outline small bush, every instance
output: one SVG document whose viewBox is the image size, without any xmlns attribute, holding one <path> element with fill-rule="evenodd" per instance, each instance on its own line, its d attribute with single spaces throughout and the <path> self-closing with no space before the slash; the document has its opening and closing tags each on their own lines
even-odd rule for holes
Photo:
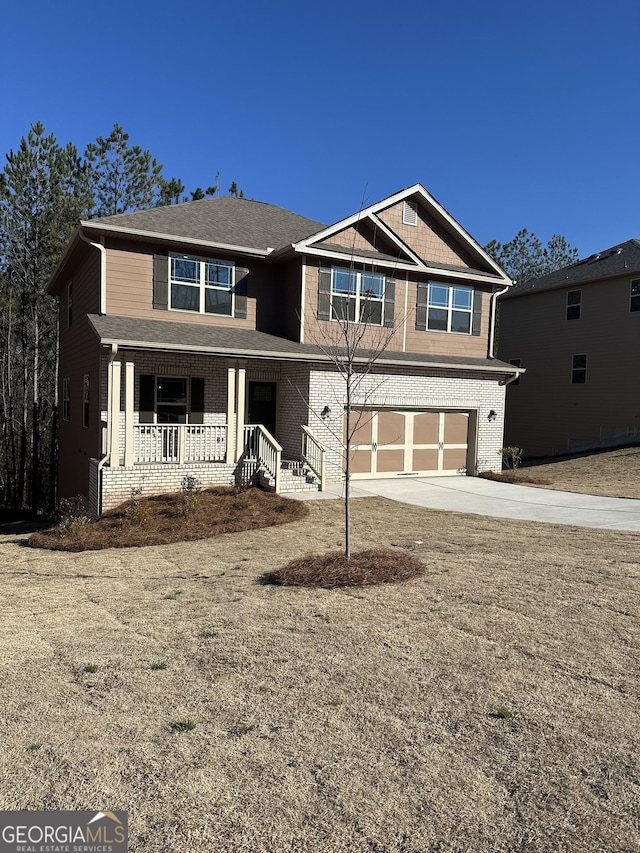
<svg viewBox="0 0 640 853">
<path fill-rule="evenodd" d="M 84 667 L 84 672 L 87 673 L 93 673 L 97 672 L 98 668 L 98 666 L 94 664 L 89 664 Z"/>
<path fill-rule="evenodd" d="M 142 495 L 142 488 L 131 488 L 130 498 L 124 511 L 124 515 L 127 521 L 132 524 L 142 524 L 149 519 L 150 511 L 148 505 L 141 503 L 140 499 Z"/>
<path fill-rule="evenodd" d="M 510 471 L 513 478 L 515 480 L 517 470 L 522 460 L 522 456 L 523 452 L 522 448 L 517 447 L 503 447 L 498 452 L 502 460 L 508 471 Z"/>
<path fill-rule="evenodd" d="M 514 715 L 511 711 L 505 707 L 500 706 L 496 708 L 490 712 L 490 716 L 497 719 L 509 719 Z"/>
<path fill-rule="evenodd" d="M 82 532 L 86 525 L 90 523 L 92 518 L 85 505 L 85 498 L 81 495 L 77 495 L 73 497 L 60 500 L 54 513 L 54 519 L 58 526 L 60 535 L 71 537 L 78 537 Z"/>
<path fill-rule="evenodd" d="M 191 731 L 196 728 L 196 723 L 192 718 L 186 717 L 171 723 L 171 730 L 176 731 L 182 732 Z"/>
<path fill-rule="evenodd" d="M 183 515 L 188 515 L 196 511 L 200 502 L 199 492 L 201 491 L 202 485 L 200 480 L 193 476 L 188 475 L 182 478 L 181 486 L 182 500 L 180 510 Z"/>
<path fill-rule="evenodd" d="M 298 586 L 328 588 L 402 582 L 423 574 L 425 566 L 413 556 L 403 551 L 394 552 L 382 549 L 372 549 L 352 554 L 348 561 L 342 552 L 334 552 L 323 555 L 311 556 L 292 561 L 283 567 L 264 577 L 264 581 L 285 586 Z"/>
</svg>

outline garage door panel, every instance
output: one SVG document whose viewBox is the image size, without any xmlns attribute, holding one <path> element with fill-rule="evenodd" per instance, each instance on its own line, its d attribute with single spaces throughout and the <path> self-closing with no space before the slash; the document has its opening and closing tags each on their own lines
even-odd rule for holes
<svg viewBox="0 0 640 853">
<path fill-rule="evenodd" d="M 423 445 L 430 444 L 437 445 L 439 440 L 439 412 L 425 412 L 416 414 L 414 418 L 414 444 L 419 445 Z"/>
<path fill-rule="evenodd" d="M 443 470 L 457 470 L 466 467 L 467 447 L 461 448 L 445 448 L 443 451 Z"/>
<path fill-rule="evenodd" d="M 381 473 L 387 473 L 402 472 L 404 469 L 404 450 L 391 450 L 386 449 L 377 451 L 377 471 Z"/>
<path fill-rule="evenodd" d="M 350 470 L 352 474 L 366 474 L 371 473 L 372 467 L 372 454 L 371 450 L 366 450 L 352 450 L 351 455 L 351 461 Z"/>
<path fill-rule="evenodd" d="M 378 413 L 377 422 L 377 443 L 384 446 L 396 444 L 405 445 L 405 428 L 406 418 L 404 414 L 399 412 L 382 411 Z"/>
<path fill-rule="evenodd" d="M 468 415 L 454 412 L 446 412 L 444 415 L 444 444 L 466 444 L 468 431 Z"/>
<path fill-rule="evenodd" d="M 351 441 L 352 445 L 371 445 L 372 441 L 372 413 L 368 412 L 353 414 L 351 424 L 354 431 Z M 345 417 L 345 432 L 346 430 L 346 415 Z"/>
<path fill-rule="evenodd" d="M 438 450 L 434 448 L 435 449 L 413 449 L 413 460 L 412 469 L 415 471 L 438 471 Z"/>
</svg>

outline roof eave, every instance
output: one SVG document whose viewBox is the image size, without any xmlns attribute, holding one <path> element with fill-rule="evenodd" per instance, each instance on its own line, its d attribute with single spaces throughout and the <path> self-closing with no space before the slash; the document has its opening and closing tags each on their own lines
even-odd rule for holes
<svg viewBox="0 0 640 853">
<path fill-rule="evenodd" d="M 110 225 L 96 221 L 81 221 L 79 227 L 105 234 L 111 234 L 156 242 L 171 242 L 193 247 L 231 252 L 254 257 L 267 257 L 273 253 L 273 248 L 261 249 L 233 244 L 210 241 L 173 234 L 129 228 L 122 226 Z"/>
</svg>

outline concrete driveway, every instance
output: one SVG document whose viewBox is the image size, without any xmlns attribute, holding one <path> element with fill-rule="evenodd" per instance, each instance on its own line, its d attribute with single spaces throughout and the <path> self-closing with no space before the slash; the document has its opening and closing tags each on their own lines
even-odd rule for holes
<svg viewBox="0 0 640 853">
<path fill-rule="evenodd" d="M 399 478 L 391 480 L 352 480 L 352 496 L 358 497 L 375 495 L 405 503 L 433 509 L 568 525 L 631 531 L 640 531 L 640 500 L 594 496 L 491 481 L 480 478 L 456 476 L 435 478 Z M 340 484 L 331 486 L 324 493 L 310 493 L 292 494 L 287 496 L 303 499 L 338 498 L 344 495 L 344 487 Z"/>
</svg>

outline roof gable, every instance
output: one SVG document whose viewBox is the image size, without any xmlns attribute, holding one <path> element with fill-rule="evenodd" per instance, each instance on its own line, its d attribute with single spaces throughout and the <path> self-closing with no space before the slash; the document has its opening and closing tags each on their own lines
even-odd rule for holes
<svg viewBox="0 0 640 853">
<path fill-rule="evenodd" d="M 419 183 L 389 197 L 294 244 L 293 250 L 310 254 L 322 254 L 325 249 L 335 250 L 342 242 L 338 238 L 355 229 L 360 233 L 367 229 L 382 235 L 391 249 L 379 253 L 378 260 L 382 262 L 392 257 L 400 268 L 413 268 L 424 273 L 445 270 L 474 278 L 493 279 L 496 283 L 510 285 L 511 281 L 501 268 L 459 224 Z M 403 223 L 403 205 L 405 201 L 413 202 L 417 211 L 416 226 Z M 344 255 L 356 259 L 362 246 L 357 240 Z"/>
</svg>

